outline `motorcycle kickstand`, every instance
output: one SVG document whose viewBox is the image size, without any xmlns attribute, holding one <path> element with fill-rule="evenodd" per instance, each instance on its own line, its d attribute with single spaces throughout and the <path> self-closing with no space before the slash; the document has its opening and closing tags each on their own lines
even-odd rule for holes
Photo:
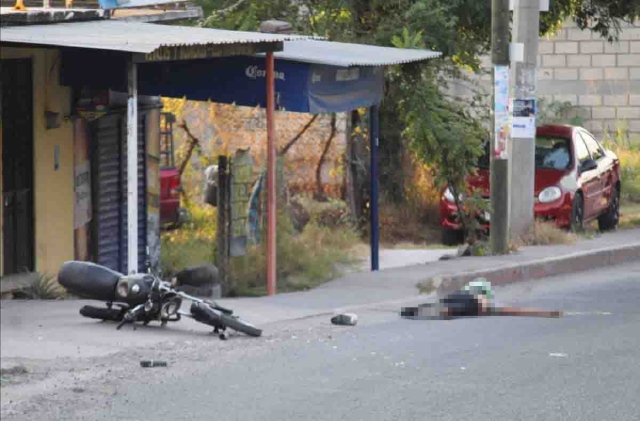
<svg viewBox="0 0 640 421">
<path fill-rule="evenodd" d="M 113 305 L 113 303 L 111 302 L 107 302 L 106 305 L 107 309 L 110 310 L 112 309 Z M 102 319 L 101 323 L 106 323 L 107 320 L 106 319 Z"/>
</svg>

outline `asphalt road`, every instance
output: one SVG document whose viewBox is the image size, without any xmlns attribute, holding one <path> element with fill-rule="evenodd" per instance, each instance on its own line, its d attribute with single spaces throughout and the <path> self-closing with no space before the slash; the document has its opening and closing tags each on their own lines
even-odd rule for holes
<svg viewBox="0 0 640 421">
<path fill-rule="evenodd" d="M 358 327 L 330 326 L 327 316 L 277 324 L 261 339 L 235 337 L 226 342 L 213 342 L 207 347 L 192 347 L 153 354 L 168 359 L 169 368 L 143 369 L 138 367 L 138 356 L 133 354 L 127 368 L 106 381 L 88 383 L 74 393 L 58 391 L 10 419 L 119 420 L 273 420 L 496 420 L 639 420 L 640 410 L 640 263 L 577 275 L 532 282 L 496 289 L 499 298 L 506 303 L 565 311 L 563 319 L 516 318 L 472 318 L 449 321 L 416 321 L 399 319 L 397 308 L 375 308 L 361 313 Z"/>
</svg>

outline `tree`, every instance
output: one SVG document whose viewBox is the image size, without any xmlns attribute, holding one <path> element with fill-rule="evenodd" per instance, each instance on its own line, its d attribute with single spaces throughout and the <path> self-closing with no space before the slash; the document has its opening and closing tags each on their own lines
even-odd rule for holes
<svg viewBox="0 0 640 421">
<path fill-rule="evenodd" d="M 329 135 L 317 164 L 315 177 L 316 179 L 316 191 L 314 196 L 316 200 L 321 201 L 328 201 L 324 191 L 322 180 L 322 171 L 325 160 L 334 139 L 336 132 L 336 115 L 334 112 L 331 116 L 331 127 Z"/>
<path fill-rule="evenodd" d="M 399 101 L 400 113 L 406 125 L 403 135 L 409 140 L 409 144 L 424 163 L 433 164 L 433 175 L 436 186 L 442 188 L 446 186 L 450 189 L 459 212 L 459 219 L 463 229 L 468 235 L 470 242 L 475 242 L 478 225 L 475 216 L 480 210 L 486 210 L 479 199 L 479 193 L 468 189 L 467 179 L 474 171 L 477 161 L 483 151 L 483 144 L 488 138 L 487 130 L 481 125 L 480 120 L 471 116 L 468 107 L 456 102 L 448 100 L 434 81 L 437 77 L 432 67 L 410 65 L 401 73 L 399 83 L 401 91 L 406 93 L 406 100 Z"/>
<path fill-rule="evenodd" d="M 479 71 L 480 57 L 490 50 L 491 0 L 196 0 L 203 8 L 207 17 L 201 22 L 202 26 L 256 31 L 261 21 L 269 19 L 287 20 L 297 33 L 321 35 L 331 40 L 410 48 L 426 48 L 444 53 L 442 59 L 434 61 L 428 66 L 394 68 L 388 72 L 385 89 L 385 99 L 380 110 L 380 157 L 380 184 L 387 200 L 403 202 L 405 190 L 403 164 L 407 146 L 411 146 L 425 162 L 435 163 L 440 171 L 437 175 L 456 189 L 465 187 L 451 176 L 442 167 L 450 164 L 461 165 L 460 173 L 466 174 L 473 170 L 474 159 L 480 154 L 480 126 L 476 118 L 481 118 L 470 108 L 461 108 L 454 99 L 443 95 L 448 82 L 454 78 L 464 78 L 464 70 Z M 610 40 L 616 38 L 622 20 L 632 21 L 640 16 L 640 0 L 552 0 L 550 11 L 541 15 L 540 33 L 544 34 L 553 31 L 567 18 L 573 18 L 580 28 L 591 30 Z M 465 148 L 460 142 L 467 139 L 459 136 L 469 136 L 474 139 Z M 438 129 L 425 127 L 425 121 L 437 124 Z M 452 125 L 449 129 L 444 129 L 444 123 Z"/>
</svg>

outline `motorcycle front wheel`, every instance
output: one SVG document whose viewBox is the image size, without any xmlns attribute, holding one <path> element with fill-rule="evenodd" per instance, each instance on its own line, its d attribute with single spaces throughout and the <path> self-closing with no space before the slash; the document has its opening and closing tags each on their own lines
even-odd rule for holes
<svg viewBox="0 0 640 421">
<path fill-rule="evenodd" d="M 221 323 L 230 328 L 241 332 L 254 337 L 261 337 L 262 331 L 251 324 L 241 319 L 236 316 L 230 316 L 223 313 L 220 317 Z"/>
<path fill-rule="evenodd" d="M 193 302 L 191 309 L 191 313 L 196 321 L 209 325 L 215 328 L 219 328 L 223 327 L 232 329 L 246 334 L 250 336 L 257 337 L 261 336 L 262 331 L 251 324 L 235 316 L 225 314 L 205 304 L 194 303 Z"/>
</svg>

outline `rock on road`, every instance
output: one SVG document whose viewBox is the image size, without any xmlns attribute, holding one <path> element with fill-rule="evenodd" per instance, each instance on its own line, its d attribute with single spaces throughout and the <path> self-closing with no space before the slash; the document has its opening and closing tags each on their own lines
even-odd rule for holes
<svg viewBox="0 0 640 421">
<path fill-rule="evenodd" d="M 141 369 L 136 354 L 129 363 L 125 359 L 110 378 L 84 382 L 77 391 L 56 390 L 34 403 L 3 413 L 3 420 L 44 419 L 77 420 L 271 420 L 464 420 L 638 420 L 640 406 L 640 263 L 635 263 L 591 272 L 518 284 L 496 289 L 501 303 L 564 310 L 565 316 L 559 319 L 497 317 L 460 319 L 451 321 L 416 321 L 399 319 L 397 307 L 373 308 L 360 312 L 357 327 L 332 326 L 326 316 L 271 325 L 263 338 L 257 340 L 238 336 L 226 342 L 212 341 L 206 346 L 188 346 L 162 354 L 170 363 L 168 368 Z"/>
</svg>

